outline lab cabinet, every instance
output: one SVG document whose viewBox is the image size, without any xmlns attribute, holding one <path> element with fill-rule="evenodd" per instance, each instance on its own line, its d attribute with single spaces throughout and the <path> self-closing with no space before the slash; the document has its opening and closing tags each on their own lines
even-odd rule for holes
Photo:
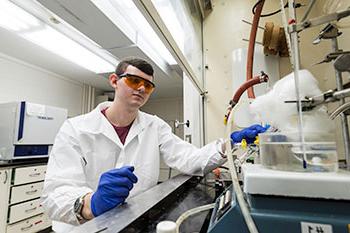
<svg viewBox="0 0 350 233">
<path fill-rule="evenodd" d="M 17 233 L 24 232 L 28 233 L 37 232 L 45 229 L 51 226 L 51 222 L 45 213 L 43 208 L 40 204 L 40 197 L 42 193 L 43 186 L 46 169 L 46 164 L 28 164 L 26 165 L 18 166 L 14 165 L 9 168 L 0 169 L 0 201 L 1 205 L 0 212 L 0 233 Z"/>
<path fill-rule="evenodd" d="M 36 198 L 39 198 L 41 195 L 43 187 L 43 182 L 37 182 L 39 183 L 34 183 L 11 187 L 11 193 L 10 204 L 14 204 L 28 200 Z"/>
<path fill-rule="evenodd" d="M 17 222 L 23 219 L 25 219 L 35 215 L 43 213 L 43 208 L 40 204 L 40 199 L 36 199 L 34 200 L 15 205 L 13 205 L 9 207 L 9 224 Z"/>
<path fill-rule="evenodd" d="M 17 223 L 13 224 L 7 226 L 7 230 L 6 233 L 18 233 L 22 232 L 31 233 L 37 232 L 46 228 L 50 226 L 51 224 L 50 220 L 48 218 L 45 214 L 41 214 L 36 216 Z"/>
<path fill-rule="evenodd" d="M 9 197 L 10 188 L 11 180 L 11 169 L 1 169 L 0 167 L 0 232 L 6 232 L 7 218 L 7 213 Z"/>
<path fill-rule="evenodd" d="M 14 176 L 13 183 L 14 185 L 18 185 L 26 183 L 30 183 L 44 180 L 46 172 L 46 165 L 43 165 L 39 166 L 35 166 L 25 167 L 15 168 L 14 171 Z"/>
</svg>

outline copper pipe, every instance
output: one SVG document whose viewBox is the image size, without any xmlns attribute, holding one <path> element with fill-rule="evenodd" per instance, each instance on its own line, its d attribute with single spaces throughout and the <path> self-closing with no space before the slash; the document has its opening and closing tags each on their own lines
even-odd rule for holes
<svg viewBox="0 0 350 233">
<path fill-rule="evenodd" d="M 264 83 L 262 82 L 267 82 L 269 78 L 268 77 L 264 72 L 261 72 L 261 75 L 256 76 L 252 79 L 249 80 L 244 83 L 238 88 L 229 104 L 229 106 L 225 115 L 224 120 L 224 124 L 226 124 L 230 114 L 231 114 L 231 112 L 234 107 L 238 102 L 243 93 L 248 89 L 257 84 Z"/>
<path fill-rule="evenodd" d="M 251 29 L 250 34 L 248 49 L 247 60 L 247 64 L 246 68 L 247 70 L 246 75 L 246 79 L 247 81 L 253 78 L 253 63 L 256 35 L 260 17 L 265 0 L 261 0 L 258 4 L 254 15 Z M 255 98 L 254 90 L 251 86 L 248 90 L 248 97 L 251 98 Z"/>
<path fill-rule="evenodd" d="M 238 103 L 239 100 L 242 94 L 248 89 L 252 87 L 257 84 L 268 81 L 268 77 L 267 75 L 263 73 L 260 77 L 260 75 L 254 77 L 254 78 L 247 81 L 240 86 L 235 93 L 232 100 L 234 103 Z"/>
</svg>

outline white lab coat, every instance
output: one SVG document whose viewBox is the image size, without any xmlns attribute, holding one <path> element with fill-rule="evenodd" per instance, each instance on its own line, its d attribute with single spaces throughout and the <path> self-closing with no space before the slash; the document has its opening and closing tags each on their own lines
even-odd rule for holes
<svg viewBox="0 0 350 233">
<path fill-rule="evenodd" d="M 90 113 L 66 120 L 56 137 L 54 145 L 50 154 L 42 198 L 42 204 L 53 222 L 53 230 L 60 232 L 68 232 L 72 225 L 79 225 L 73 210 L 74 203 L 77 198 L 89 192 L 93 192 L 97 188 L 100 175 L 108 170 L 128 165 L 135 166 L 135 174 L 139 179 L 131 191 L 129 197 L 139 194 L 157 184 L 159 174 L 160 156 L 162 156 L 167 165 L 187 174 L 203 174 L 225 162 L 219 153 L 215 142 L 207 145 L 200 149 L 182 140 L 172 133 L 170 126 L 158 117 L 139 111 L 138 116 L 134 121 L 123 145 L 113 127 L 100 111 L 109 106 L 112 102 L 106 102 L 101 104 Z"/>
</svg>

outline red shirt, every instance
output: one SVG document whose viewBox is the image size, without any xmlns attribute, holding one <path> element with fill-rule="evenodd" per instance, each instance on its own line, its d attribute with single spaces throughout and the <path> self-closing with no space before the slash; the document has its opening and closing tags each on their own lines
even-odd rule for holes
<svg viewBox="0 0 350 233">
<path fill-rule="evenodd" d="M 132 125 L 132 123 L 127 126 L 122 127 L 118 127 L 114 125 L 109 121 L 115 130 L 119 137 L 121 142 L 123 143 L 121 144 L 124 144 L 129 131 Z M 101 112 L 107 119 L 108 121 L 107 115 L 106 117 L 106 113 L 107 107 L 105 110 L 104 108 Z"/>
</svg>

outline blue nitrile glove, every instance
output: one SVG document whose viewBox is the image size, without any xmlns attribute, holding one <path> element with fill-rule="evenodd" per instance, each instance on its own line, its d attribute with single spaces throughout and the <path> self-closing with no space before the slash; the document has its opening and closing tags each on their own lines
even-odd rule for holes
<svg viewBox="0 0 350 233">
<path fill-rule="evenodd" d="M 244 139 L 246 140 L 248 144 L 250 144 L 254 142 L 259 133 L 264 133 L 270 126 L 271 125 L 267 125 L 264 127 L 258 124 L 254 124 L 249 127 L 239 131 L 236 131 L 231 134 L 231 138 L 234 144 L 235 143 L 239 143 Z"/>
<path fill-rule="evenodd" d="M 94 216 L 96 217 L 109 210 L 124 202 L 128 196 L 130 191 L 133 187 L 133 183 L 137 183 L 137 178 L 133 172 L 135 167 L 131 166 L 126 166 L 119 169 L 113 169 L 106 172 L 102 174 L 100 178 L 98 187 L 96 191 L 92 196 L 91 201 L 91 209 Z"/>
</svg>

